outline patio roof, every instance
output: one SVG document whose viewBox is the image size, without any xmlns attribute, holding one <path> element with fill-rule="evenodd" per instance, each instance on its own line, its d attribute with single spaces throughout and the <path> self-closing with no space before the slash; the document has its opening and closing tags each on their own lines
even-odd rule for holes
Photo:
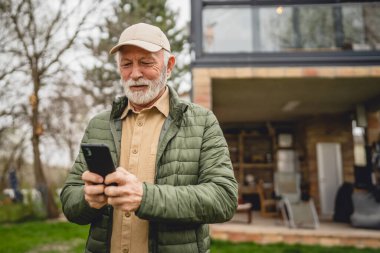
<svg viewBox="0 0 380 253">
<path fill-rule="evenodd" d="M 297 120 L 306 116 L 311 116 L 325 114 L 333 114 L 350 112 L 355 110 L 356 105 L 361 104 L 365 105 L 369 110 L 375 111 L 379 109 L 380 86 L 378 78 L 278 78 L 230 78 L 212 79 L 213 110 L 221 123 L 240 122 L 288 121 Z"/>
</svg>

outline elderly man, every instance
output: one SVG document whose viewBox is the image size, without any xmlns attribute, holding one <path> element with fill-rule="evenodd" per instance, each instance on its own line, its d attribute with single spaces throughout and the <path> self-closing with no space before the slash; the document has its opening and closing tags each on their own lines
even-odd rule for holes
<svg viewBox="0 0 380 253">
<path fill-rule="evenodd" d="M 197 105 L 180 100 L 174 90 L 165 84 L 175 64 L 175 57 L 170 54 L 170 44 L 164 33 L 157 27 L 142 23 L 129 26 L 121 35 L 118 43 L 109 53 L 115 54 L 125 93 L 124 97 L 114 103 L 111 111 L 100 113 L 91 120 L 85 132 L 82 143 L 100 143 L 108 145 L 114 160 L 118 165 L 117 170 L 104 178 L 88 171 L 82 153 L 80 152 L 62 190 L 61 197 L 64 212 L 68 220 L 80 224 L 92 224 L 86 246 L 86 252 L 136 253 L 153 252 L 179 253 L 194 252 L 210 252 L 210 241 L 208 223 L 224 222 L 233 217 L 237 204 L 237 183 L 234 177 L 226 141 L 215 117 L 212 112 Z"/>
</svg>

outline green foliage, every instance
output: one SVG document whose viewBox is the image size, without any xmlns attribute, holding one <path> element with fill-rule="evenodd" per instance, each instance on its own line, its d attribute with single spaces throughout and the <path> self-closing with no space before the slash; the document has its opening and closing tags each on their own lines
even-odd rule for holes
<svg viewBox="0 0 380 253">
<path fill-rule="evenodd" d="M 120 77 L 117 71 L 115 60 L 109 55 L 109 51 L 118 41 L 120 35 L 124 29 L 133 24 L 143 22 L 151 24 L 160 27 L 167 36 L 170 42 L 172 53 L 177 54 L 184 51 L 184 46 L 187 42 L 188 38 L 185 32 L 185 28 L 180 28 L 176 27 L 176 21 L 178 13 L 168 8 L 166 0 L 121 0 L 113 7 L 112 12 L 106 20 L 104 25 L 100 26 L 101 35 L 99 40 L 93 39 L 89 39 L 86 45 L 92 52 L 97 62 L 92 68 L 86 68 L 85 78 L 91 83 L 81 88 L 86 94 L 90 95 L 95 99 L 94 104 L 110 105 L 115 95 L 121 95 L 122 88 L 119 82 Z M 172 74 L 170 84 L 176 89 L 178 89 L 182 77 L 189 69 L 188 65 L 181 66 L 177 64 Z"/>
<path fill-rule="evenodd" d="M 7 225 L 0 225 L 0 234 L 2 235 L 0 238 L 0 252 L 5 253 L 39 252 L 37 253 L 46 252 L 83 252 L 88 231 L 88 226 L 81 226 L 65 222 L 27 222 L 27 223 Z"/>
<path fill-rule="evenodd" d="M 33 201 L 30 195 L 24 196 L 24 198 L 27 198 L 27 204 L 21 203 L 13 203 L 9 200 L 5 199 L 4 197 L 0 197 L 1 206 L 0 211 L 0 223 L 11 222 L 18 222 L 34 220 L 38 220 L 42 219 L 46 217 L 46 212 L 41 201 Z"/>
<path fill-rule="evenodd" d="M 15 222 L 26 219 L 32 215 L 30 211 L 30 208 L 23 208 L 26 207 L 22 204 L 3 204 L 0 210 L 0 223 L 7 222 Z"/>
</svg>

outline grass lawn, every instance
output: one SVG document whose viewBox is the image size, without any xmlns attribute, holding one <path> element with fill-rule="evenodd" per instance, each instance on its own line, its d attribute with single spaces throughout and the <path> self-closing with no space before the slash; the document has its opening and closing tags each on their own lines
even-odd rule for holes
<svg viewBox="0 0 380 253">
<path fill-rule="evenodd" d="M 65 222 L 51 222 L 38 221 L 34 222 L 30 222 L 9 224 L 0 224 L 0 253 L 22 253 L 26 252 L 31 253 L 53 253 L 64 252 L 66 253 L 83 252 L 88 232 L 88 226 L 81 226 Z"/>
<path fill-rule="evenodd" d="M 34 222 L 28 222 L 16 224 L 4 224 L 0 225 L 0 253 L 6 253 L 82 253 L 83 251 L 88 231 L 88 226 L 81 226 L 65 222 L 49 222 L 38 221 Z M 359 249 L 344 247 L 334 247 L 330 248 L 315 246 L 289 245 L 277 244 L 264 246 L 251 243 L 242 243 L 236 244 L 220 241 L 213 241 L 211 252 L 214 253 L 279 253 L 372 253 L 379 252 L 379 249 Z"/>
</svg>

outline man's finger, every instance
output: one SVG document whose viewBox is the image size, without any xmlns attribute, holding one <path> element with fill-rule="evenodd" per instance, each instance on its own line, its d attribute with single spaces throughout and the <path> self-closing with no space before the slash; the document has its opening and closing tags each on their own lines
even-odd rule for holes
<svg viewBox="0 0 380 253">
<path fill-rule="evenodd" d="M 97 185 L 86 185 L 84 186 L 84 190 L 85 194 L 90 195 L 96 195 L 103 194 L 104 192 L 104 186 L 103 184 L 99 184 Z"/>
<path fill-rule="evenodd" d="M 122 167 L 118 167 L 115 172 L 112 173 L 107 175 L 104 181 L 106 185 L 108 185 L 112 183 L 116 183 L 118 185 L 123 185 L 126 183 L 127 177 L 130 173 L 123 168 Z"/>
<path fill-rule="evenodd" d="M 99 195 L 85 195 L 85 200 L 90 203 L 94 203 L 103 204 L 107 203 L 107 197 L 105 195 L 101 194 Z"/>
<path fill-rule="evenodd" d="M 103 177 L 95 173 L 93 173 L 89 171 L 85 171 L 82 175 L 82 180 L 88 182 L 92 183 L 97 184 L 103 183 Z"/>
<path fill-rule="evenodd" d="M 122 193 L 120 189 L 122 187 L 114 186 L 108 186 L 106 187 L 105 187 L 104 191 L 105 195 L 114 197 L 116 196 L 120 196 Z"/>
<path fill-rule="evenodd" d="M 106 196 L 102 194 L 103 195 L 97 195 L 94 200 L 95 201 L 99 203 L 105 204 L 106 202 L 107 204 L 107 198 Z"/>
</svg>

